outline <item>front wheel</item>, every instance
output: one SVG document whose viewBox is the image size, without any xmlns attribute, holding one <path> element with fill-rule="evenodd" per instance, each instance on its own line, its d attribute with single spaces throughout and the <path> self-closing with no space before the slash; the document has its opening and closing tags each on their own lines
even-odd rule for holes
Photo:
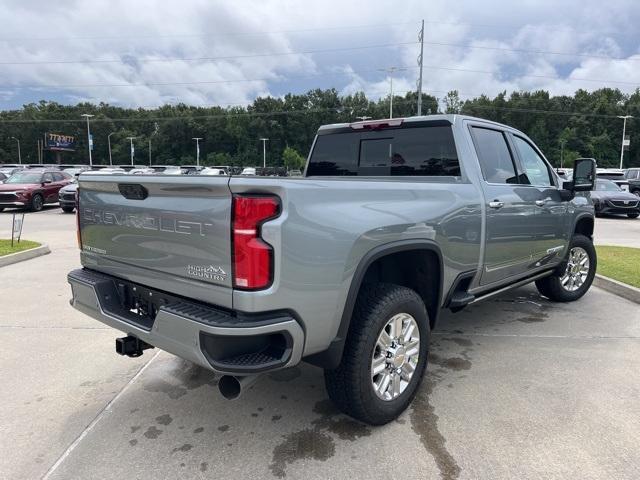
<svg viewBox="0 0 640 480">
<path fill-rule="evenodd" d="M 569 246 L 569 253 L 565 260 L 552 275 L 536 281 L 536 287 L 541 294 L 556 302 L 568 302 L 578 300 L 589 290 L 595 276 L 597 264 L 597 255 L 591 239 L 583 235 L 574 235 Z"/>
<path fill-rule="evenodd" d="M 628 218 L 634 219 L 639 217 L 640 215 L 640 213 L 630 213 L 626 215 L 628 216 Z"/>
<path fill-rule="evenodd" d="M 31 201 L 30 206 L 30 210 L 36 212 L 37 212 L 42 210 L 44 205 L 44 200 L 42 196 L 42 195 L 37 193 L 33 195 Z"/>
<path fill-rule="evenodd" d="M 394 420 L 408 407 L 417 392 L 426 368 L 430 333 L 429 321 L 424 302 L 415 291 L 399 285 L 382 284 L 364 285 L 358 296 L 340 365 L 335 370 L 325 370 L 325 385 L 330 398 L 342 412 L 370 425 L 382 425 Z"/>
</svg>

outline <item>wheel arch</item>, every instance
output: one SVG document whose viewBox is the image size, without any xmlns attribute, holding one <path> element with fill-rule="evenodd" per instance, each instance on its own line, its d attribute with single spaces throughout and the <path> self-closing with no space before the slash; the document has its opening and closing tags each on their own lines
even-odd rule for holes
<svg viewBox="0 0 640 480">
<path fill-rule="evenodd" d="M 441 250 L 435 242 L 430 240 L 405 240 L 382 245 L 371 250 L 362 257 L 353 275 L 342 314 L 338 332 L 328 349 L 305 358 L 307 362 L 325 368 L 336 368 L 340 363 L 353 312 L 358 295 L 363 284 L 373 281 L 384 281 L 412 288 L 419 294 L 425 303 L 431 328 L 435 326 L 439 313 L 442 296 L 444 268 Z"/>
<path fill-rule="evenodd" d="M 591 239 L 593 238 L 594 226 L 594 216 L 586 214 L 578 217 L 575 222 L 573 230 L 573 234 L 580 234 L 586 236 Z"/>
</svg>

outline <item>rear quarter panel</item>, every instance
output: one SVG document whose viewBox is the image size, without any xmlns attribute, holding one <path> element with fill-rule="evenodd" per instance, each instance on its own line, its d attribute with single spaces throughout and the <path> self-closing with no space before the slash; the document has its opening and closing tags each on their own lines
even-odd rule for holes
<svg viewBox="0 0 640 480">
<path fill-rule="evenodd" d="M 275 257 L 274 283 L 269 289 L 258 292 L 233 291 L 233 308 L 248 312 L 278 309 L 292 309 L 301 320 L 306 331 L 305 356 L 324 350 L 336 336 L 352 279 L 357 266 L 364 256 L 374 248 L 402 240 L 423 239 L 433 240 L 440 246 L 443 255 L 445 292 L 459 273 L 476 269 L 480 253 L 482 229 L 480 192 L 476 187 L 463 179 L 458 181 L 422 178 L 313 177 L 296 179 L 234 178 L 229 183 L 232 193 L 275 193 L 282 199 L 283 213 L 279 218 L 262 225 L 262 237 L 274 247 Z"/>
</svg>

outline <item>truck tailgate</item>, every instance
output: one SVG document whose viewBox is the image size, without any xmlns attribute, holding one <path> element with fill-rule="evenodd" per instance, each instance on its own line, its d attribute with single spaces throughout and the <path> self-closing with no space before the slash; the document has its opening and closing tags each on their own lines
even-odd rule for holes
<svg viewBox="0 0 640 480">
<path fill-rule="evenodd" d="M 101 175 L 82 174 L 79 184 L 79 223 L 82 247 L 82 262 L 84 266 L 162 290 L 166 290 L 210 303 L 230 308 L 232 300 L 231 255 L 231 212 L 232 198 L 228 185 L 229 177 Z"/>
</svg>

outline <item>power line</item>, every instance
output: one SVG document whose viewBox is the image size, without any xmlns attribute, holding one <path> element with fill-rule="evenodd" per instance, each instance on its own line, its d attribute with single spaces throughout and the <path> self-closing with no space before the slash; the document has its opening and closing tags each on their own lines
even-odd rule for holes
<svg viewBox="0 0 640 480">
<path fill-rule="evenodd" d="M 278 78 L 268 77 L 247 79 L 230 79 L 194 81 L 192 82 L 156 82 L 134 83 L 112 84 L 71 84 L 11 85 L 0 85 L 0 88 L 15 89 L 49 89 L 102 88 L 107 87 L 111 88 L 130 87 L 163 86 L 183 86 L 198 85 L 221 84 L 236 83 L 257 82 L 278 81 Z M 345 70 L 339 71 L 300 75 L 289 75 L 287 79 L 341 76 L 358 75 L 377 71 L 380 69 L 366 69 L 368 70 L 350 71 Z M 416 69 L 419 67 L 402 67 L 405 69 Z"/>
<path fill-rule="evenodd" d="M 287 56 L 336 52 L 415 45 L 422 42 L 411 41 L 385 44 L 310 50 L 294 52 L 284 52 L 206 57 L 176 57 L 154 58 L 142 58 L 125 55 L 127 58 L 87 60 L 45 60 L 23 61 L 1 61 L 0 65 L 11 66 L 88 64 L 125 64 L 133 62 L 138 63 L 200 62 L 209 62 L 213 61 L 282 56 Z M 432 46 L 462 48 L 521 53 L 536 55 L 548 55 L 626 61 L 640 61 L 640 58 L 624 57 L 618 57 L 606 55 L 526 49 L 479 45 L 427 41 L 423 43 Z"/>
<path fill-rule="evenodd" d="M 29 85 L 0 85 L 0 88 L 13 89 L 50 89 L 54 90 L 61 89 L 94 88 L 118 88 L 168 86 L 182 86 L 258 82 L 278 81 L 280 79 L 274 78 L 258 78 L 254 79 L 231 79 L 204 81 L 182 82 L 155 82 L 112 84 L 51 84 Z M 624 81 L 605 79 L 599 79 L 572 77 L 565 78 L 549 75 L 523 74 L 516 77 L 550 79 L 554 80 L 588 82 L 604 84 L 618 84 L 623 85 L 638 86 L 640 82 Z M 422 68 L 434 70 L 454 71 L 467 73 L 491 75 L 499 75 L 501 72 L 469 69 L 445 66 L 425 65 Z M 315 74 L 288 76 L 287 79 L 296 78 L 310 78 L 314 77 L 346 75 L 366 73 L 374 71 L 377 69 L 369 69 L 371 70 L 332 72 Z M 413 70 L 419 67 L 402 67 Z"/>
<path fill-rule="evenodd" d="M 346 51 L 386 48 L 411 45 L 418 45 L 417 41 L 404 42 L 348 47 L 300 51 L 238 55 L 211 57 L 190 57 L 184 58 L 180 57 L 164 58 L 137 58 L 128 56 L 124 59 L 82 60 L 54 60 L 11 62 L 0 62 L 0 65 L 12 65 L 16 66 L 23 65 L 86 64 L 114 64 L 129 63 L 133 62 L 140 63 L 190 62 L 195 61 L 209 61 L 230 60 L 279 56 L 287 56 L 313 54 Z"/>
<path fill-rule="evenodd" d="M 426 41 L 423 43 L 433 46 L 443 46 L 461 48 L 477 49 L 499 51 L 522 53 L 541 55 L 569 56 L 576 57 L 616 60 L 621 60 L 640 61 L 640 58 L 618 57 L 603 55 L 576 53 L 539 50 L 522 49 L 518 48 L 496 47 L 479 45 L 438 42 L 430 42 Z"/>
<path fill-rule="evenodd" d="M 85 36 L 45 37 L 10 37 L 0 38 L 0 42 L 25 41 L 64 41 L 87 40 L 107 40 L 114 39 L 119 40 L 169 38 L 222 38 L 252 36 L 259 36 L 292 33 L 302 33 L 320 31 L 382 28 L 393 26 L 400 26 L 418 23 L 414 21 L 410 22 L 405 22 L 382 24 L 354 25 L 348 25 L 300 29 L 294 29 L 271 31 L 245 32 L 233 32 L 210 34 L 195 34 L 191 33 L 136 35 L 119 35 L 115 36 L 111 35 Z"/>
</svg>

